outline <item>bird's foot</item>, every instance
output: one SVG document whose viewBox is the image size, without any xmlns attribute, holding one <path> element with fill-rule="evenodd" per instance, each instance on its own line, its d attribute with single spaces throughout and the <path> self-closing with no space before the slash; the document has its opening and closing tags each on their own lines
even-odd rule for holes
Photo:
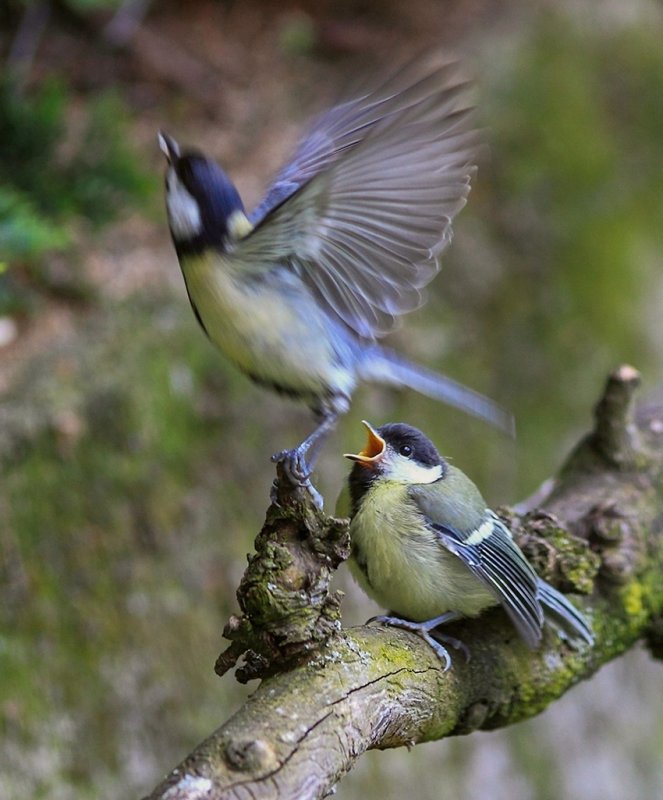
<svg viewBox="0 0 663 800">
<path fill-rule="evenodd" d="M 286 449 L 279 451 L 271 456 L 271 462 L 281 464 L 287 477 L 292 484 L 302 486 L 306 484 L 310 479 L 312 472 L 306 460 L 306 449 L 299 447 L 290 450 Z"/>
<path fill-rule="evenodd" d="M 434 630 L 437 626 L 461 618 L 454 612 L 448 612 L 433 619 L 421 622 L 416 622 L 389 615 L 379 615 L 368 620 L 367 624 L 374 622 L 410 631 L 420 636 L 433 650 L 444 665 L 444 672 L 451 667 L 451 657 L 444 643 L 463 652 L 468 662 L 470 658 L 470 651 L 460 640 Z"/>
<path fill-rule="evenodd" d="M 289 450 L 283 450 L 273 454 L 270 461 L 281 465 L 283 474 L 292 486 L 303 488 L 308 492 L 317 508 L 323 509 L 323 497 L 315 488 L 310 480 L 312 472 L 306 461 L 305 455 L 306 451 L 300 448 Z M 273 485 L 270 494 L 270 499 L 273 503 L 278 501 L 278 478 Z"/>
<path fill-rule="evenodd" d="M 429 635 L 438 642 L 443 642 L 453 648 L 462 652 L 465 658 L 466 662 L 469 662 L 471 658 L 470 650 L 463 642 L 456 638 L 446 634 L 437 631 L 433 631 Z"/>
</svg>

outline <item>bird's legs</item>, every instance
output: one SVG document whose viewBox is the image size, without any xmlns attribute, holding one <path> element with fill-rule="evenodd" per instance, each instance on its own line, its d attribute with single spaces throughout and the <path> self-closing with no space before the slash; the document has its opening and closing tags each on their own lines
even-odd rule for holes
<svg viewBox="0 0 663 800">
<path fill-rule="evenodd" d="M 321 414 L 322 418 L 320 423 L 312 433 L 294 449 L 280 451 L 272 455 L 271 460 L 275 463 L 282 463 L 286 475 L 293 484 L 307 488 L 317 506 L 322 509 L 322 497 L 312 485 L 310 478 L 322 446 L 324 442 L 336 425 L 341 412 L 326 411 Z"/>
<path fill-rule="evenodd" d="M 447 649 L 442 642 L 454 648 L 462 651 L 469 662 L 470 655 L 469 649 L 458 639 L 433 630 L 439 626 L 462 618 L 462 615 L 454 611 L 449 611 L 437 617 L 421 622 L 415 622 L 392 615 L 381 615 L 369 619 L 367 624 L 374 622 L 378 622 L 385 625 L 396 627 L 416 633 L 432 648 L 438 657 L 444 664 L 444 672 L 451 667 L 451 658 Z"/>
</svg>

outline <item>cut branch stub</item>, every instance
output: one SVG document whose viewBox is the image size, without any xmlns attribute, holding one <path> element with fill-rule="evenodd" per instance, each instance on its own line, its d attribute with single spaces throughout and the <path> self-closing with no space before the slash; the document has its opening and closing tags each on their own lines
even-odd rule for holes
<svg viewBox="0 0 663 800">
<path fill-rule="evenodd" d="M 584 439 L 572 453 L 562 472 L 593 471 L 597 468 L 602 469 L 607 465 L 618 470 L 630 470 L 645 467 L 649 461 L 649 456 L 640 436 L 635 419 L 635 395 L 641 381 L 640 373 L 634 368 L 628 365 L 621 365 L 609 375 L 603 394 L 594 409 L 595 422 L 593 431 Z"/>
<path fill-rule="evenodd" d="M 636 391 L 641 382 L 640 374 L 636 369 L 628 365 L 622 365 L 611 373 L 608 379 L 604 393 L 595 408 L 595 427 L 592 435 L 594 445 L 603 457 L 615 466 L 629 469 L 637 465 L 638 457 L 644 449 L 635 422 L 635 408 L 634 399 Z"/>
<path fill-rule="evenodd" d="M 340 613 L 340 592 L 329 593 L 329 582 L 334 570 L 349 556 L 349 536 L 347 524 L 325 516 L 315 505 L 306 489 L 291 484 L 278 464 L 274 499 L 267 513 L 265 522 L 255 541 L 255 554 L 248 556 L 248 565 L 237 592 L 238 602 L 243 613 L 241 617 L 232 616 L 224 630 L 224 636 L 233 642 L 217 659 L 215 670 L 220 676 L 233 667 L 243 654 L 245 662 L 235 673 L 241 682 L 264 677 L 292 667 L 313 653 L 341 628 Z"/>
</svg>

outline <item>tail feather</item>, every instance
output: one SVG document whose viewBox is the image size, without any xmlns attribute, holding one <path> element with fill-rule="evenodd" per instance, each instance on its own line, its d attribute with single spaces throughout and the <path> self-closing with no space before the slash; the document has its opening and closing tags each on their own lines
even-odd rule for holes
<svg viewBox="0 0 663 800">
<path fill-rule="evenodd" d="M 512 415 L 496 403 L 485 396 L 457 382 L 446 376 L 418 365 L 392 351 L 376 347 L 369 350 L 361 365 L 361 376 L 367 380 L 412 388 L 422 394 L 450 405 L 483 420 L 513 437 L 515 436 L 515 423 Z"/>
<path fill-rule="evenodd" d="M 590 646 L 594 644 L 594 637 L 591 629 L 584 617 L 563 595 L 546 582 L 539 579 L 537 590 L 537 596 L 543 608 L 546 621 L 554 625 L 558 630 L 561 636 L 571 643 L 578 643 L 582 641 Z"/>
</svg>

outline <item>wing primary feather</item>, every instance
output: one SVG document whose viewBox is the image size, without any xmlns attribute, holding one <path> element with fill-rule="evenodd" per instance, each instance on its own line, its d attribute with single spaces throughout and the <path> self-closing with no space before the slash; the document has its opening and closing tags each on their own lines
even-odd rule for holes
<svg viewBox="0 0 663 800">
<path fill-rule="evenodd" d="M 480 580 L 492 591 L 503 606 L 520 634 L 529 646 L 534 646 L 540 641 L 543 622 L 543 612 L 537 598 L 537 578 L 531 567 L 523 558 L 521 563 L 514 560 L 513 553 L 496 546 L 495 536 L 499 537 L 499 533 L 495 533 L 488 539 L 478 545 L 469 545 L 462 541 L 465 537 L 454 529 L 431 523 L 440 538 L 441 543 L 457 555 Z"/>
<path fill-rule="evenodd" d="M 460 78 L 457 64 L 449 63 L 430 67 L 430 54 L 416 59 L 360 97 L 337 106 L 319 116 L 299 144 L 290 163 L 282 169 L 260 206 L 249 216 L 255 229 L 237 244 L 231 256 L 240 263 L 267 264 L 277 261 L 297 274 L 312 293 L 320 308 L 364 340 L 374 340 L 392 330 L 398 317 L 421 305 L 421 289 L 437 274 L 439 256 L 450 241 L 452 220 L 465 203 L 475 169 L 473 163 L 480 140 L 469 96 L 469 82 Z"/>
</svg>

